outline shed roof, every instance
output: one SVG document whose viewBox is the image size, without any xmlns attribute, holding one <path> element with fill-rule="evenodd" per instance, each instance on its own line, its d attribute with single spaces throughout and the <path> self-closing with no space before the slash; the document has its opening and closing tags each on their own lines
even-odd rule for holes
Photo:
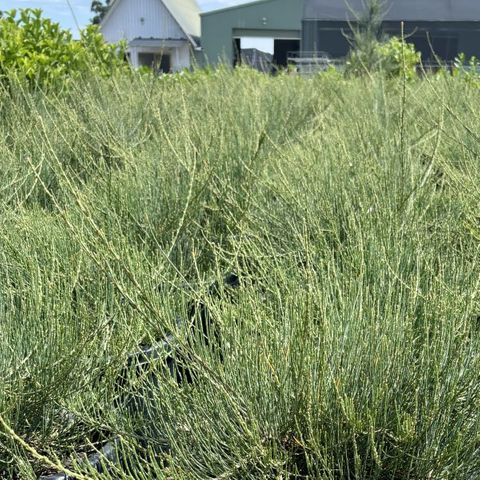
<svg viewBox="0 0 480 480">
<path fill-rule="evenodd" d="M 448 22 L 461 21 L 480 21 L 480 0 L 384 0 L 385 15 L 383 20 L 390 21 L 444 21 Z M 352 12 L 361 12 L 365 7 L 365 0 L 305 0 L 304 7 L 304 19 L 311 19 L 331 21 L 342 21 L 354 19 Z"/>
<path fill-rule="evenodd" d="M 207 16 L 219 14 L 229 11 L 247 8 L 255 7 L 262 4 L 271 2 L 276 0 L 254 0 L 250 1 L 247 1 L 243 3 L 236 4 L 221 8 L 200 13 L 201 16 Z M 293 0 L 298 2 L 302 2 L 304 0 Z"/>
</svg>

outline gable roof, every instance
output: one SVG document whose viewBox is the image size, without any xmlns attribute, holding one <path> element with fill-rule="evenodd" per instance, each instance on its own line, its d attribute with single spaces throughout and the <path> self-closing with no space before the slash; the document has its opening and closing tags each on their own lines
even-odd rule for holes
<svg viewBox="0 0 480 480">
<path fill-rule="evenodd" d="M 384 5 L 385 14 L 384 20 L 391 21 L 480 21 L 480 0 L 385 0 Z M 304 9 L 304 19 L 343 21 L 353 18 L 352 11 L 361 12 L 365 6 L 365 0 L 305 0 Z"/>
<path fill-rule="evenodd" d="M 199 43 L 201 27 L 200 18 L 200 10 L 196 0 L 157 0 L 161 2 L 173 17 L 194 47 L 198 47 Z M 106 14 L 102 20 L 101 25 L 105 24 L 120 2 L 125 0 L 112 0 Z"/>
<path fill-rule="evenodd" d="M 200 9 L 196 1 L 197 0 L 162 0 L 166 7 L 177 21 L 184 32 L 188 35 L 199 38 L 201 33 L 200 13 Z"/>
</svg>

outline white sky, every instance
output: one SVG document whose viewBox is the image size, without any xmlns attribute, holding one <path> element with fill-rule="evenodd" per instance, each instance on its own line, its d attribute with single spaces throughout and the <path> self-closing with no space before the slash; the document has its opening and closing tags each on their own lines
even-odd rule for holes
<svg viewBox="0 0 480 480">
<path fill-rule="evenodd" d="M 274 48 L 274 42 L 273 38 L 245 37 L 241 39 L 241 48 L 256 48 L 262 51 L 273 54 Z"/>
</svg>

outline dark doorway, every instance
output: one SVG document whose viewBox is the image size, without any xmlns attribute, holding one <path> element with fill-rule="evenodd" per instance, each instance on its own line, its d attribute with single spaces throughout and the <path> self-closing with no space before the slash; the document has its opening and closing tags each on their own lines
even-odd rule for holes
<svg viewBox="0 0 480 480">
<path fill-rule="evenodd" d="M 165 73 L 169 73 L 171 70 L 171 60 L 170 55 L 166 54 L 162 54 L 164 55 L 161 55 L 159 63 L 157 68 L 160 72 Z"/>
<path fill-rule="evenodd" d="M 138 53 L 138 58 L 140 66 L 145 66 L 151 68 L 153 68 L 155 59 L 155 55 L 152 53 Z"/>
<path fill-rule="evenodd" d="M 241 64 L 241 39 L 239 38 L 234 38 L 233 41 L 233 66 L 236 66 Z"/>
<path fill-rule="evenodd" d="M 289 52 L 298 52 L 300 49 L 300 40 L 296 40 L 274 39 L 274 47 L 273 62 L 275 66 L 282 67 L 286 67 L 288 63 L 288 56 Z"/>
</svg>

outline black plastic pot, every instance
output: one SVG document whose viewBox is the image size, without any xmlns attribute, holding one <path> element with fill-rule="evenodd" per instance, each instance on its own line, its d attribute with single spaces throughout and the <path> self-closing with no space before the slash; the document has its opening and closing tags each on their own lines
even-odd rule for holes
<svg viewBox="0 0 480 480">
<path fill-rule="evenodd" d="M 168 337 L 153 345 L 140 345 L 137 352 L 128 355 L 125 366 L 116 381 L 120 391 L 134 368 L 136 375 L 140 375 L 148 369 L 149 364 L 153 361 L 165 361 L 171 376 L 178 382 L 193 383 L 194 379 L 192 371 L 188 365 L 188 359 L 177 359 L 174 350 L 174 342 L 172 337 Z M 188 315 L 190 321 L 185 326 L 189 325 L 192 330 L 201 330 L 207 344 L 212 341 L 219 342 L 220 340 L 218 331 L 211 318 L 205 303 L 192 301 L 189 307 Z M 121 459 L 118 450 L 118 439 L 113 439 L 105 444 L 99 451 L 88 455 L 86 459 L 81 461 L 84 465 L 88 464 L 102 474 L 104 466 L 109 463 L 118 463 Z M 224 276 L 223 285 L 227 290 L 236 290 L 240 285 L 239 277 L 232 272 Z M 128 398 L 123 399 L 138 412 L 143 410 L 142 396 L 133 394 Z M 73 478 L 64 473 L 55 473 L 40 476 L 38 480 L 69 480 Z M 221 289 L 216 281 L 208 288 L 208 295 L 219 298 Z"/>
<path fill-rule="evenodd" d="M 113 441 L 106 443 L 99 452 L 94 453 L 90 455 L 83 461 L 79 462 L 81 464 L 88 464 L 100 473 L 104 472 L 104 465 L 110 462 L 115 463 L 119 462 L 119 457 L 117 449 L 118 447 L 118 440 L 113 440 Z M 53 473 L 55 474 L 41 475 L 38 480 L 73 480 L 73 478 L 64 473 Z"/>
</svg>

